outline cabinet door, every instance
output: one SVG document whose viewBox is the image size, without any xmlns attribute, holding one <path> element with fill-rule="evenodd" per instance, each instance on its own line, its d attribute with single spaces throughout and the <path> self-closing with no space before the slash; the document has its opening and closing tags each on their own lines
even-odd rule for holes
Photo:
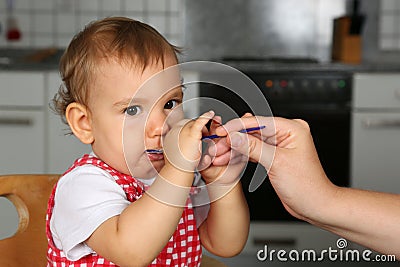
<svg viewBox="0 0 400 267">
<path fill-rule="evenodd" d="M 21 108 L 25 109 L 33 107 L 42 107 L 44 98 L 44 76 L 42 72 L 16 71 L 4 71 L 0 73 L 0 107 L 11 107 L 17 109 Z"/>
<path fill-rule="evenodd" d="M 79 157 L 83 154 L 91 152 L 91 147 L 83 144 L 73 135 L 68 135 L 69 129 L 67 125 L 62 122 L 60 116 L 48 109 L 47 115 L 48 127 L 48 139 L 47 143 L 48 147 L 48 159 L 46 163 L 46 173 L 64 173 L 70 165 Z M 49 104 L 61 85 L 61 81 L 58 72 L 49 72 L 47 75 L 47 101 Z"/>
<path fill-rule="evenodd" d="M 400 74 L 396 73 L 387 74 L 379 73 L 359 73 L 354 75 L 353 105 L 354 109 L 390 109 L 400 109 Z"/>
<path fill-rule="evenodd" d="M 43 110 L 32 110 L 28 111 L 10 110 L 0 110 L 0 174 L 14 174 L 18 173 L 22 174 L 27 173 L 43 173 L 44 169 L 44 144 L 45 140 L 44 127 L 44 114 Z"/>
<path fill-rule="evenodd" d="M 396 193 L 400 193 L 400 113 L 383 112 L 379 113 L 360 112 L 353 114 L 352 131 L 352 171 L 352 187 L 375 190 Z"/>
</svg>

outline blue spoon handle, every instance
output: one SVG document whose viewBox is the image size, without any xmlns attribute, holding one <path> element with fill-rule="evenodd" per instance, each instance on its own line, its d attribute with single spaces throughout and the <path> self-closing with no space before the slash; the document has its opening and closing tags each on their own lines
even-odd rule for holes
<svg viewBox="0 0 400 267">
<path fill-rule="evenodd" d="M 246 133 L 259 130 L 263 129 L 267 126 L 261 125 L 263 126 L 255 127 L 254 127 L 243 129 L 237 132 L 243 133 Z M 208 140 L 222 137 L 224 136 L 214 135 L 208 135 L 210 136 L 205 136 L 200 140 Z"/>
</svg>

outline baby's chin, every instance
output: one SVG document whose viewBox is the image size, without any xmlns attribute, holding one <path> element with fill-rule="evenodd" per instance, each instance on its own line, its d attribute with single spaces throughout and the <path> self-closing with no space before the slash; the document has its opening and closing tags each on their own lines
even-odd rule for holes
<svg viewBox="0 0 400 267">
<path fill-rule="evenodd" d="M 153 175 L 153 177 L 159 173 L 164 166 L 165 165 L 165 161 L 163 160 L 159 160 L 161 161 L 153 162 L 152 163 L 154 172 L 156 172 Z"/>
<path fill-rule="evenodd" d="M 159 161 L 155 162 L 152 162 L 149 166 L 138 168 L 131 170 L 131 173 L 130 173 L 132 177 L 144 179 L 149 179 L 153 178 L 158 175 L 159 171 L 160 172 L 164 165 L 164 161 L 161 162 Z"/>
</svg>

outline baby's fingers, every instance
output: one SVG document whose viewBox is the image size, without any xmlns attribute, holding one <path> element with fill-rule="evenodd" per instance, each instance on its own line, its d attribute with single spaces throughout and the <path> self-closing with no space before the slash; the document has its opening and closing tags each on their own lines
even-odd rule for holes
<svg viewBox="0 0 400 267">
<path fill-rule="evenodd" d="M 222 118 L 219 116 L 214 116 L 212 120 L 211 121 L 209 132 L 210 135 L 215 134 L 215 132 L 216 128 L 222 125 Z"/>
<path fill-rule="evenodd" d="M 202 133 L 203 130 L 206 125 L 209 121 L 209 120 L 213 119 L 214 115 L 215 115 L 214 111 L 211 110 L 207 112 L 198 117 L 191 126 L 191 129 L 196 133 Z"/>
</svg>

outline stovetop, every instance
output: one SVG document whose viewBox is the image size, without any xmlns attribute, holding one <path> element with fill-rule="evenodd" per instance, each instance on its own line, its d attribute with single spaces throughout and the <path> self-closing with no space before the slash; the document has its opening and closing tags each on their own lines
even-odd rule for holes
<svg viewBox="0 0 400 267">
<path fill-rule="evenodd" d="M 286 57 L 264 56 L 234 56 L 228 55 L 221 57 L 207 60 L 200 58 L 189 58 L 183 62 L 207 61 L 218 62 L 227 65 L 246 73 L 247 72 L 349 72 L 353 73 L 358 72 L 380 73 L 385 72 L 400 72 L 400 63 L 383 63 L 367 62 L 357 65 L 338 62 L 321 61 L 315 58 L 309 57 L 294 57 L 290 56 Z M 216 71 L 212 68 L 202 68 L 198 69 L 197 67 L 185 66 L 184 69 L 198 71 L 206 73 Z"/>
<path fill-rule="evenodd" d="M 351 72 L 356 71 L 361 71 L 370 69 L 370 66 L 354 65 L 332 62 L 322 62 L 315 58 L 307 57 L 285 57 L 241 56 L 224 56 L 214 61 L 216 61 L 228 65 L 245 72 L 248 71 L 254 72 L 273 71 L 314 71 L 312 72 L 321 71 L 323 72 L 328 71 L 347 71 Z"/>
<path fill-rule="evenodd" d="M 232 56 L 226 56 L 221 58 L 221 60 L 225 62 L 242 63 L 256 63 L 273 64 L 271 63 L 280 64 L 315 64 L 319 63 L 318 59 L 306 57 L 264 57 L 246 56 L 242 57 Z"/>
</svg>

